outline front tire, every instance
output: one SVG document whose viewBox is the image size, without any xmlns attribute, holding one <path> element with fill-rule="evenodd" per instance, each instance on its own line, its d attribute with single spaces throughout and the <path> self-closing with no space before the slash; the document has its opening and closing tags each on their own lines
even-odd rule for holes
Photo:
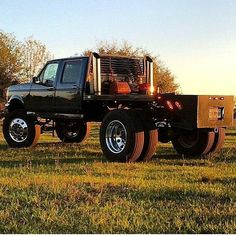
<svg viewBox="0 0 236 236">
<path fill-rule="evenodd" d="M 28 147 L 36 144 L 38 140 L 40 134 L 39 127 L 35 125 L 35 123 L 32 117 L 27 116 L 27 114 L 23 111 L 25 110 L 16 110 L 6 115 L 6 116 L 3 122 L 3 134 L 6 141 L 10 147 L 17 148 Z"/>
</svg>

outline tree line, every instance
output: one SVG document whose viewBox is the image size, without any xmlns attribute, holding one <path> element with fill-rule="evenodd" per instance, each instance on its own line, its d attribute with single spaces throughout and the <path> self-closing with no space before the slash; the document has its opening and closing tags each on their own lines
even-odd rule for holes
<svg viewBox="0 0 236 236">
<path fill-rule="evenodd" d="M 6 33 L 0 30 L 0 88 L 1 96 L 4 89 L 13 84 L 21 83 L 30 81 L 33 76 L 38 73 L 39 70 L 48 59 L 52 58 L 52 55 L 44 44 L 38 40 L 35 40 L 32 36 L 27 38 L 22 42 L 16 39 L 15 34 Z"/>
<path fill-rule="evenodd" d="M 48 60 L 53 58 L 52 54 L 42 42 L 33 38 L 32 36 L 27 38 L 22 42 L 16 39 L 15 34 L 6 33 L 0 30 L 0 96 L 2 95 L 4 89 L 13 84 L 28 82 L 36 75 L 45 63 Z M 81 55 L 89 55 L 93 51 L 103 54 L 110 54 L 136 57 L 149 56 L 154 60 L 154 84 L 159 87 L 160 92 L 174 92 L 179 89 L 179 85 L 175 81 L 175 77 L 159 58 L 154 56 L 143 48 L 137 48 L 125 41 L 123 43 L 100 41 L 94 48 L 85 50 Z"/>
</svg>

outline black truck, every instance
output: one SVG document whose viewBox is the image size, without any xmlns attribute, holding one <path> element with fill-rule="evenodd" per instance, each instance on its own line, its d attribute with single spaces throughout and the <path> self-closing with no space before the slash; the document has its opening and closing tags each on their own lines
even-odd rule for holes
<svg viewBox="0 0 236 236">
<path fill-rule="evenodd" d="M 176 95 L 172 93 L 160 94 L 154 85 L 153 76 L 153 62 L 150 57 L 136 58 L 119 56 L 92 54 L 87 57 L 76 57 L 48 61 L 37 77 L 33 78 L 31 83 L 14 85 L 9 87 L 7 93 L 7 102 L 5 106 L 3 126 L 3 133 L 6 141 L 12 147 L 27 147 L 36 144 L 40 134 L 51 125 L 51 129 L 55 130 L 59 138 L 64 142 L 82 142 L 88 135 L 90 128 L 90 122 L 101 122 L 100 131 L 100 142 L 102 150 L 108 160 L 122 162 L 149 161 L 155 152 L 159 142 L 172 142 L 174 148 L 179 154 L 189 156 L 200 156 L 218 151 L 222 147 L 225 136 L 225 127 L 232 126 L 233 118 L 233 96 L 222 96 Z"/>
</svg>

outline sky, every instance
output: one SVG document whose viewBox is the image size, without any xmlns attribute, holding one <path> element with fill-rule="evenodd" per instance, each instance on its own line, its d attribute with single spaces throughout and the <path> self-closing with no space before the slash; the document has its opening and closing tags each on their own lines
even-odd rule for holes
<svg viewBox="0 0 236 236">
<path fill-rule="evenodd" d="M 30 36 L 44 43 L 56 58 L 71 56 L 75 54 L 80 54 L 86 49 L 93 49 L 99 41 L 104 40 L 110 42 L 115 41 L 119 43 L 125 40 L 134 46 L 143 48 L 160 58 L 176 77 L 176 82 L 179 83 L 183 94 L 236 95 L 236 0 L 115 0 L 9 0 L 0 0 L 0 30 L 10 33 L 14 33 L 17 39 L 21 41 Z"/>
</svg>

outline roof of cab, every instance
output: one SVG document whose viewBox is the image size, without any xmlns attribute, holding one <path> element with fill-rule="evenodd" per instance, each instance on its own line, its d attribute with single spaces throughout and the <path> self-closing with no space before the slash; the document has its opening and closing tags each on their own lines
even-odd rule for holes
<svg viewBox="0 0 236 236">
<path fill-rule="evenodd" d="M 75 57 L 71 57 L 61 58 L 49 60 L 48 62 L 50 62 L 63 61 L 68 60 L 74 60 L 78 59 L 89 58 L 88 56 L 79 56 L 81 57 L 76 56 Z"/>
</svg>

